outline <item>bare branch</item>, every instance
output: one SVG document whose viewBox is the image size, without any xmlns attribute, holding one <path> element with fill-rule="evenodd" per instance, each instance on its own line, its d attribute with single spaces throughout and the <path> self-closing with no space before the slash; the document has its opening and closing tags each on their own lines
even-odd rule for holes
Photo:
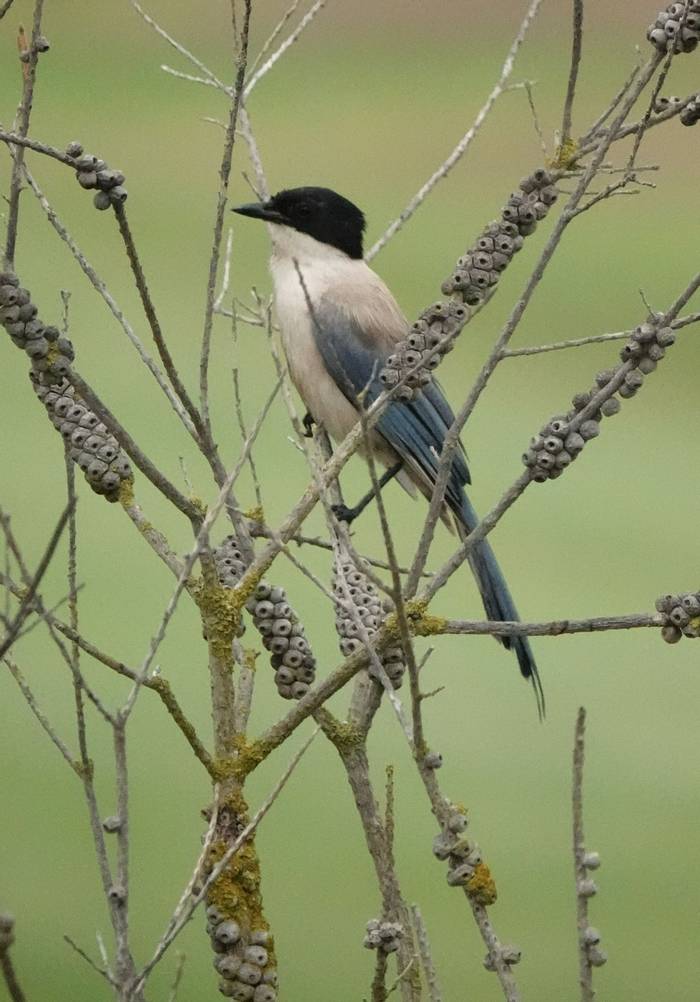
<svg viewBox="0 0 700 1002">
<path fill-rule="evenodd" d="M 39 53 L 37 42 L 41 34 L 41 23 L 43 12 L 44 0 L 35 0 L 31 41 L 28 50 L 27 61 L 20 64 L 23 69 L 23 91 L 16 121 L 16 132 L 23 137 L 27 135 L 31 116 Z M 13 164 L 11 176 L 6 241 L 4 255 L 4 265 L 6 270 L 13 270 L 17 237 L 22 175 L 22 168 L 24 152 L 21 147 L 13 151 Z M 20 27 L 20 34 L 24 38 L 24 29 Z"/>
<path fill-rule="evenodd" d="M 26 997 L 18 981 L 10 955 L 10 948 L 14 942 L 14 916 L 5 913 L 0 915 L 0 970 L 8 992 L 10 1002 L 26 1002 Z"/>
<path fill-rule="evenodd" d="M 207 891 L 216 881 L 234 856 L 251 837 L 280 794 L 305 753 L 319 731 L 317 727 L 288 764 L 280 779 L 253 817 L 213 868 L 199 891 L 191 897 L 187 905 L 183 908 L 180 916 L 173 926 L 168 929 L 159 942 L 151 959 L 144 965 L 135 982 L 134 990 L 141 989 L 150 973 L 190 919 L 198 905 L 205 899 Z"/>
<path fill-rule="evenodd" d="M 245 102 L 259 82 L 292 45 L 297 41 L 300 36 L 326 4 L 327 0 L 315 0 L 312 6 L 302 19 L 297 27 L 253 74 L 247 82 L 243 91 L 243 98 Z M 263 48 L 263 52 L 267 49 L 284 22 L 297 6 L 296 2 L 291 9 L 287 12 L 271 37 Z"/>
<path fill-rule="evenodd" d="M 540 7 L 542 0 L 531 0 L 528 10 L 517 34 L 509 50 L 498 80 L 484 104 L 479 111 L 474 122 L 446 159 L 423 185 L 401 213 L 390 225 L 365 255 L 367 262 L 371 261 L 413 215 L 440 180 L 444 178 L 461 158 L 465 154 L 497 100 L 503 92 L 514 67 L 515 58 Z"/>
<path fill-rule="evenodd" d="M 561 148 L 566 147 L 571 138 L 572 112 L 575 96 L 582 51 L 584 6 L 583 0 L 573 0 L 573 25 L 571 62 L 566 96 L 564 105 L 560 143 Z"/>
<path fill-rule="evenodd" d="M 252 0 L 244 0 L 245 14 L 237 61 L 237 71 L 219 174 L 220 180 L 215 217 L 212 248 L 210 258 L 203 333 L 200 357 L 200 408 L 203 422 L 211 435 L 208 393 L 208 371 L 217 277 L 229 180 L 230 175 L 237 123 L 242 97 L 247 60 L 248 37 L 252 5 Z"/>
</svg>

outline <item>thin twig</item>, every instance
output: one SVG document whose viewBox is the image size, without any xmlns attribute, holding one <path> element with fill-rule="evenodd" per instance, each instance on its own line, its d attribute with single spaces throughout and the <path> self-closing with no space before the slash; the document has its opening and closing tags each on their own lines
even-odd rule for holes
<svg viewBox="0 0 700 1002">
<path fill-rule="evenodd" d="M 583 0 L 573 0 L 573 17 L 572 50 L 570 69 L 566 96 L 564 104 L 560 143 L 561 148 L 565 147 L 571 138 L 572 118 L 572 113 L 582 52 L 584 5 Z"/>
<path fill-rule="evenodd" d="M 154 378 L 175 412 L 190 434 L 194 436 L 194 429 L 190 418 L 160 370 L 145 348 L 104 283 L 87 259 L 47 199 L 26 165 L 22 163 L 22 173 L 40 204 L 49 221 L 58 235 L 67 245 L 81 269 L 105 303 L 135 349 L 148 370 Z"/>
<path fill-rule="evenodd" d="M 0 642 L 0 659 L 9 651 L 24 621 L 29 614 L 38 588 L 52 559 L 59 541 L 65 528 L 72 507 L 70 502 L 64 509 L 56 524 L 43 555 L 32 578 L 27 587 L 22 599 L 19 610 L 4 637 Z M 7 517 L 0 509 L 0 522 L 7 538 L 9 527 Z"/>
<path fill-rule="evenodd" d="M 434 963 L 426 926 L 418 905 L 412 905 L 411 910 L 422 967 L 428 992 L 429 1002 L 442 1002 L 442 995 Z"/>
<path fill-rule="evenodd" d="M 610 341 L 625 339 L 629 339 L 633 333 L 632 329 L 628 330 L 589 336 L 577 339 L 573 339 L 542 345 L 511 349 L 505 349 L 501 354 L 501 358 L 515 357 L 533 355 Z M 700 321 L 700 312 L 696 312 L 674 320 L 668 325 L 677 330 Z"/>
<path fill-rule="evenodd" d="M 248 80 L 243 91 L 243 98 L 245 102 L 259 82 L 284 54 L 297 40 L 306 28 L 323 8 L 328 0 L 315 0 L 313 5 L 300 21 L 297 27 L 280 45 Z"/>
<path fill-rule="evenodd" d="M 588 897 L 580 892 L 581 883 L 588 877 L 584 866 L 585 846 L 583 822 L 583 772 L 584 766 L 586 710 L 582 706 L 577 713 L 574 738 L 572 790 L 573 836 L 573 848 L 575 875 L 577 891 L 577 924 L 579 948 L 579 979 L 582 1002 L 593 1002 L 595 995 L 592 978 L 592 969 L 584 933 L 588 927 Z"/>
<path fill-rule="evenodd" d="M 212 247 L 210 257 L 203 331 L 200 358 L 200 410 L 205 427 L 211 436 L 209 408 L 208 374 L 217 277 L 228 189 L 239 109 L 241 104 L 246 68 L 252 0 L 244 0 L 245 15 L 237 58 L 237 71 L 219 174 L 220 179 L 215 216 Z"/>
<path fill-rule="evenodd" d="M 24 138 L 28 133 L 36 78 L 39 50 L 36 43 L 41 33 L 41 23 L 43 12 L 44 0 L 35 0 L 32 33 L 27 62 L 21 64 L 23 68 L 23 90 L 16 121 L 16 132 Z M 6 270 L 13 270 L 17 237 L 24 151 L 22 147 L 13 150 L 13 163 L 10 186 L 6 241 L 4 255 L 4 265 Z M 19 29 L 23 35 L 25 29 Z"/>
<path fill-rule="evenodd" d="M 144 966 L 135 981 L 135 990 L 141 989 L 150 973 L 193 915 L 194 911 L 205 898 L 209 889 L 219 878 L 234 856 L 254 834 L 258 826 L 275 802 L 310 745 L 320 730 L 316 727 L 311 735 L 295 754 L 277 783 L 251 820 L 235 839 L 208 875 L 200 890 L 191 896 L 178 921 L 161 938 L 151 958 Z"/>
<path fill-rule="evenodd" d="M 205 439 L 204 428 L 200 414 L 190 397 L 180 377 L 171 355 L 163 334 L 148 287 L 142 265 L 133 239 L 124 204 L 118 201 L 113 207 L 120 231 L 144 310 L 160 357 L 166 372 L 179 399 L 189 415 L 197 433 L 195 440 L 202 446 Z"/>
<path fill-rule="evenodd" d="M 73 756 L 65 743 L 59 736 L 40 707 L 31 689 L 18 665 L 7 654 L 3 660 L 19 687 L 30 709 L 45 732 L 72 770 L 76 771 L 76 764 Z"/>
<path fill-rule="evenodd" d="M 183 974 L 186 961 L 186 956 L 183 952 L 177 955 L 177 960 L 173 983 L 168 996 L 168 1002 L 176 1002 Z"/>
<path fill-rule="evenodd" d="M 532 0 L 518 32 L 509 50 L 498 80 L 477 115 L 473 123 L 445 160 L 422 186 L 399 215 L 388 227 L 364 257 L 368 262 L 372 260 L 413 215 L 437 184 L 443 179 L 465 154 L 497 100 L 506 88 L 507 81 L 512 73 L 516 55 L 543 0 Z"/>
<path fill-rule="evenodd" d="M 94 410 L 132 460 L 136 466 L 158 490 L 195 524 L 201 523 L 201 511 L 175 487 L 144 452 L 116 417 L 94 391 L 76 371 L 71 368 L 70 381 L 78 393 L 93 411 Z"/>
</svg>

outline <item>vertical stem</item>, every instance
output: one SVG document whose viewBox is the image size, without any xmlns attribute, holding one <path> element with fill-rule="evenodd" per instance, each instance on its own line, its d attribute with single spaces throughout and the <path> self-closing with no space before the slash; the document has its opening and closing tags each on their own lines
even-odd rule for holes
<svg viewBox="0 0 700 1002">
<path fill-rule="evenodd" d="M 586 879 L 587 874 L 584 865 L 585 848 L 583 818 L 583 772 L 584 766 L 586 710 L 582 706 L 577 713 L 574 738 L 572 791 L 573 835 L 573 849 L 575 876 L 577 891 L 577 925 L 579 949 L 579 979 L 582 1002 L 593 1002 L 595 995 L 592 980 L 592 969 L 585 940 L 585 931 L 588 926 L 588 898 L 579 892 L 580 882 Z"/>
<path fill-rule="evenodd" d="M 32 33 L 28 62 L 20 64 L 26 68 L 23 80 L 23 90 L 17 117 L 16 133 L 23 138 L 27 136 L 32 108 L 38 58 L 36 42 L 41 32 L 41 21 L 43 12 L 44 0 L 36 0 L 34 9 Z M 8 202 L 8 216 L 6 242 L 4 257 L 4 266 L 6 270 L 13 270 L 18 229 L 19 202 L 21 190 L 22 168 L 24 157 L 24 148 L 18 145 L 15 149 Z"/>
<path fill-rule="evenodd" d="M 562 149 L 571 138 L 572 118 L 572 112 L 575 95 L 578 73 L 581 61 L 583 30 L 584 5 L 583 0 L 573 0 L 573 30 L 571 63 L 567 91 L 564 106 L 560 145 Z"/>
<path fill-rule="evenodd" d="M 419 1002 L 421 995 L 420 977 L 413 949 L 412 925 L 410 913 L 402 895 L 393 861 L 393 856 L 386 829 L 382 821 L 372 787 L 365 744 L 346 747 L 337 742 L 336 746 L 346 771 L 362 823 L 369 852 L 373 862 L 382 897 L 383 913 L 388 920 L 400 922 L 404 931 L 397 953 L 398 968 L 402 971 L 410 967 L 410 972 L 399 982 L 404 1002 Z"/>
<path fill-rule="evenodd" d="M 214 310 L 215 292 L 228 187 L 231 169 L 233 150 L 247 62 L 249 28 L 252 4 L 252 0 L 245 0 L 245 14 L 240 39 L 240 45 L 234 93 L 226 133 L 222 160 L 219 172 L 220 180 L 209 269 L 203 333 L 200 360 L 200 408 L 203 422 L 210 436 L 211 428 L 209 409 L 208 373 Z"/>
</svg>

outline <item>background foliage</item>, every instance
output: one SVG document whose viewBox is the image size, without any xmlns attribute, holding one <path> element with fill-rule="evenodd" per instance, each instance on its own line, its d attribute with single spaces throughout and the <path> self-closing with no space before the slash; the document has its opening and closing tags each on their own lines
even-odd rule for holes
<svg viewBox="0 0 700 1002">
<path fill-rule="evenodd" d="M 447 687 L 425 711 L 432 742 L 445 756 L 444 789 L 467 803 L 498 883 L 497 927 L 525 950 L 518 974 L 525 996 L 545 1002 L 576 998 L 576 949 L 569 813 L 570 751 L 575 707 L 588 707 L 587 836 L 604 860 L 591 917 L 603 928 L 610 962 L 596 977 L 601 998 L 696 1000 L 697 900 L 699 650 L 691 643 L 669 649 L 654 630 L 534 640 L 549 705 L 544 727 L 512 663 L 489 638 L 439 639 L 429 678 Z M 330 5 L 258 88 L 250 102 L 269 175 L 277 187 L 327 183 L 360 203 L 368 214 L 370 243 L 464 132 L 489 89 L 522 13 L 520 3 L 408 3 Z M 561 482 L 533 488 L 498 527 L 493 539 L 524 618 L 539 619 L 652 609 L 656 594 L 698 588 L 696 519 L 700 472 L 696 458 L 698 333 L 686 329 L 662 369 Z M 128 174 L 130 216 L 172 350 L 194 386 L 221 133 L 203 118 L 225 114 L 219 94 L 174 80 L 158 68 L 163 61 L 184 69 L 123 2 L 115 7 L 48 2 L 44 25 L 53 47 L 40 68 L 31 133 L 59 147 L 74 137 Z M 36 727 L 10 677 L 0 673 L 0 899 L 19 919 L 15 959 L 29 997 L 96 1001 L 108 991 L 62 944 L 63 932 L 90 946 L 97 926 L 106 928 L 80 788 Z M 359 1000 L 369 984 L 372 956 L 360 947 L 365 920 L 377 912 L 377 891 L 347 786 L 333 750 L 319 738 L 259 833 L 266 905 L 277 939 L 286 999 Z M 654 191 L 613 199 L 576 221 L 537 294 L 515 343 L 533 344 L 632 326 L 645 315 L 638 289 L 661 308 L 679 291 L 698 256 L 697 173 L 700 133 L 674 123 L 649 135 L 644 163 L 661 162 Z M 410 317 L 433 299 L 456 258 L 542 156 L 522 90 L 504 95 L 470 154 L 375 263 Z M 195 485 L 205 472 L 166 406 L 27 192 L 16 267 L 47 319 L 60 315 L 59 288 L 71 289 L 71 330 L 82 372 L 177 484 L 182 453 Z M 133 867 L 132 922 L 146 954 L 175 902 L 198 848 L 207 789 L 184 744 L 153 699 L 143 697 L 131 730 Z M 142 659 L 171 586 L 166 571 L 149 554 L 119 510 L 97 500 L 80 480 L 82 631 L 130 661 Z M 617 355 L 613 345 L 503 362 L 466 430 L 477 507 L 484 511 L 518 470 L 529 435 Z M 397 853 L 406 896 L 422 903 L 447 998 L 498 998 L 498 985 L 474 960 L 483 952 L 460 897 L 450 892 L 430 851 L 433 828 L 394 718 L 385 706 L 373 739 L 375 761 L 397 763 Z M 7 342 L 0 345 L 0 498 L 34 561 L 63 503 L 63 464 L 55 434 L 29 389 L 26 359 Z M 575 127 L 587 126 L 632 66 L 654 6 L 634 0 L 611 11 L 604 2 L 588 2 L 586 44 Z M 60 166 L 28 158 L 43 186 L 145 339 L 145 331 L 115 229 Z M 238 357 L 249 416 L 262 405 L 273 373 L 262 334 L 242 327 L 237 355 L 225 323 L 218 321 L 214 356 L 216 429 L 227 459 L 240 447 L 231 394 L 231 366 Z M 559 120 L 569 54 L 568 4 L 545 5 L 519 59 L 514 79 L 531 78 L 548 143 Z M 471 325 L 440 375 L 453 402 L 465 392 L 537 253 L 529 242 L 491 304 Z M 151 13 L 225 78 L 231 72 L 227 0 L 185 5 L 153 0 Z M 206 734 L 208 709 L 205 655 L 196 618 L 184 603 L 161 651 L 161 666 Z M 303 461 L 288 441 L 280 402 L 257 447 L 269 520 L 274 526 L 309 479 Z M 59 727 L 70 728 L 72 698 L 61 664 L 36 631 L 17 654 Z M 235 221 L 235 293 L 270 289 L 263 230 Z M 323 671 L 338 660 L 325 610 L 308 582 L 286 573 Z M 19 0 L 0 29 L 0 116 L 9 125 L 21 84 L 13 31 L 31 5 Z M 182 998 L 198 999 L 210 955 L 199 917 L 180 941 L 188 955 Z M 480 615 L 476 592 L 466 570 L 435 609 L 453 615 Z M 419 510 L 392 485 L 387 496 L 399 539 L 411 552 Z M 138 496 L 184 551 L 188 533 L 140 476 Z M 258 0 L 253 17 L 254 54 L 285 6 Z M 670 90 L 683 95 L 697 86 L 697 55 L 675 60 Z M 257 723 L 279 708 L 270 671 L 261 671 Z M 363 548 L 378 550 L 381 537 L 372 513 L 356 529 Z M 275 755 L 252 779 L 261 797 L 281 772 Z M 236 153 L 234 197 L 247 198 L 243 144 Z M 155 976 L 148 999 L 167 997 L 168 965 Z M 353 494 L 367 475 L 356 460 L 345 478 Z M 57 563 L 44 594 L 63 593 Z M 326 577 L 331 564 L 318 552 L 308 559 Z M 102 734 L 95 728 L 92 749 L 99 765 Z M 120 680 L 100 676 L 101 688 L 116 691 Z M 447 556 L 450 541 L 441 535 L 435 555 Z"/>
</svg>

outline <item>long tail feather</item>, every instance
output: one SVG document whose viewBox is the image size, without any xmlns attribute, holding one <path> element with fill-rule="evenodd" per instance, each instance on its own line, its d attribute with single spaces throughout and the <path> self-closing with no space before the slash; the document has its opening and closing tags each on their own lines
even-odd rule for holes
<svg viewBox="0 0 700 1002">
<path fill-rule="evenodd" d="M 516 607 L 494 553 L 488 541 L 484 539 L 472 549 L 468 558 L 471 568 L 478 585 L 487 617 L 495 621 L 518 621 L 519 617 Z M 506 649 L 513 650 L 517 657 L 522 676 L 531 681 L 535 695 L 540 720 L 545 716 L 545 699 L 536 663 L 528 638 L 524 637 L 499 637 L 498 639 Z M 477 516 L 468 499 L 464 496 L 464 501 L 457 515 L 461 535 L 466 537 L 477 522 Z"/>
</svg>

